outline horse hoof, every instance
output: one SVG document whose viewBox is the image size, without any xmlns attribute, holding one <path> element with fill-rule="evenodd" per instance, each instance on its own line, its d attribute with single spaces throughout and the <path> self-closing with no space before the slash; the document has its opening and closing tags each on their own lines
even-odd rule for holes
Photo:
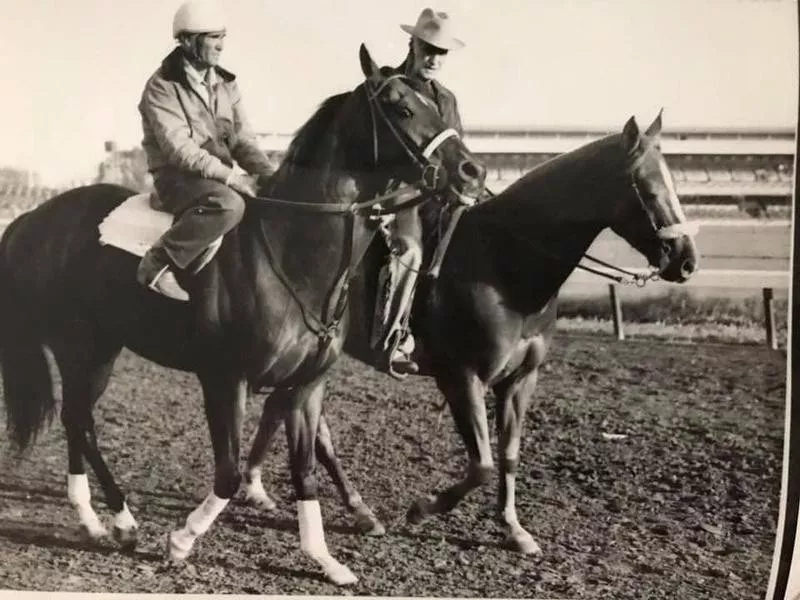
<svg viewBox="0 0 800 600">
<path fill-rule="evenodd" d="M 183 562 L 190 554 L 192 547 L 191 542 L 187 545 L 179 542 L 176 536 L 177 531 L 168 535 L 166 557 L 168 562 L 177 563 Z"/>
<path fill-rule="evenodd" d="M 245 497 L 246 504 L 263 511 L 267 512 L 271 512 L 277 509 L 277 504 L 270 496 L 265 493 L 248 493 Z"/>
<path fill-rule="evenodd" d="M 125 529 L 115 526 L 113 530 L 113 537 L 123 550 L 128 551 L 135 549 L 138 541 L 138 533 L 136 528 L 129 529 Z"/>
<path fill-rule="evenodd" d="M 98 524 L 90 526 L 84 523 L 79 526 L 79 534 L 82 539 L 89 542 L 98 542 L 108 538 L 108 531 L 102 524 Z"/>
<path fill-rule="evenodd" d="M 428 515 L 428 502 L 422 498 L 413 503 L 407 513 L 406 518 L 407 522 L 411 524 L 420 524 Z"/>
<path fill-rule="evenodd" d="M 339 563 L 334 566 L 328 566 L 325 570 L 325 575 L 330 581 L 336 585 L 341 586 L 351 585 L 357 583 L 358 579 L 348 567 Z"/>
<path fill-rule="evenodd" d="M 506 542 L 505 544 L 508 549 L 527 555 L 534 556 L 540 556 L 543 554 L 541 548 L 531 535 L 527 533 L 517 535 L 511 534 L 506 538 Z"/>
<path fill-rule="evenodd" d="M 360 533 L 370 536 L 376 537 L 383 536 L 386 532 L 385 528 L 379 520 L 370 512 L 358 514 L 356 518 L 356 525 Z"/>
</svg>

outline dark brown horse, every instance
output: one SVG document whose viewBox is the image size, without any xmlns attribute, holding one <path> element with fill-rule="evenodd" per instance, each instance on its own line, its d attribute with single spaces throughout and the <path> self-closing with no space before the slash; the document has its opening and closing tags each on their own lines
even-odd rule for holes
<svg viewBox="0 0 800 600">
<path fill-rule="evenodd" d="M 205 532 L 241 485 L 238 467 L 242 416 L 250 386 L 269 386 L 275 390 L 264 406 L 263 413 L 280 415 L 287 425 L 292 480 L 297 496 L 301 547 L 336 584 L 355 581 L 349 569 L 332 558 L 325 543 L 314 476 L 315 446 L 327 372 L 340 354 L 347 325 L 345 306 L 347 285 L 376 228 L 367 210 L 393 180 L 439 191 L 450 185 L 456 193 L 475 194 L 481 190 L 484 173 L 458 137 L 446 129 L 437 112 L 400 77 L 378 69 L 362 44 L 360 58 L 366 80 L 353 91 L 329 98 L 296 136 L 283 163 L 266 192 L 278 200 L 249 199 L 243 223 L 227 235 L 212 262 L 195 277 L 181 277 L 193 301 L 179 304 L 139 286 L 134 279 L 138 257 L 98 242 L 98 227 L 105 216 L 134 193 L 127 189 L 103 184 L 77 188 L 50 200 L 11 223 L 0 241 L 0 356 L 9 431 L 14 442 L 24 450 L 56 408 L 43 346 L 51 348 L 61 374 L 63 395 L 61 417 L 68 440 L 68 496 L 78 512 L 82 526 L 94 538 L 106 533 L 91 505 L 83 460 L 91 465 L 114 512 L 114 535 L 124 545 L 134 544 L 137 525 L 99 449 L 91 410 L 107 386 L 117 354 L 125 347 L 163 366 L 195 372 L 201 383 L 215 462 L 214 490 L 170 537 L 170 557 L 185 559 L 197 537 Z"/>
<path fill-rule="evenodd" d="M 470 459 L 466 477 L 445 490 L 416 500 L 407 514 L 411 522 L 452 509 L 467 493 L 490 479 L 493 462 L 484 396 L 490 388 L 495 394 L 500 473 L 497 515 L 506 530 L 506 544 L 522 553 L 540 553 L 539 546 L 518 521 L 515 506 L 515 485 L 523 420 L 555 330 L 558 291 L 600 232 L 609 227 L 642 254 L 661 278 L 673 282 L 685 282 L 697 268 L 698 255 L 669 171 L 660 150 L 661 113 L 643 135 L 632 117 L 620 134 L 606 137 L 549 161 L 525 175 L 499 195 L 466 211 L 458 222 L 437 278 L 423 278 L 413 311 L 412 328 L 424 347 L 422 354 L 423 375 L 433 376 L 449 407 Z M 380 264 L 382 250 L 376 243 L 363 263 L 364 272 L 352 288 L 350 307 L 353 320 L 363 325 L 351 327 L 344 351 L 371 365 L 375 360 L 367 345 L 373 302 L 376 265 Z M 261 424 L 248 465 L 253 485 L 263 492 L 257 469 L 277 425 L 275 420 Z M 339 486 L 359 495 L 345 478 L 328 439 L 320 448 L 330 448 L 330 454 L 323 462 Z M 328 431 L 323 419 L 321 432 Z"/>
</svg>

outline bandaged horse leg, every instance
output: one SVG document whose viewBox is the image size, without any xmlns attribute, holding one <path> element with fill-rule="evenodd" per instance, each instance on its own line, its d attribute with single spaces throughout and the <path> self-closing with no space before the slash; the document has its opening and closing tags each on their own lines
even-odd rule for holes
<svg viewBox="0 0 800 600">
<path fill-rule="evenodd" d="M 96 540 L 107 536 L 108 532 L 91 505 L 91 494 L 87 474 L 68 474 L 68 499 L 78 513 L 80 521 L 81 529 L 87 537 Z"/>
<path fill-rule="evenodd" d="M 248 390 L 245 380 L 216 368 L 211 367 L 198 373 L 202 386 L 207 420 L 211 436 L 215 466 L 215 476 L 213 490 L 195 510 L 187 517 L 184 527 L 171 533 L 169 540 L 169 558 L 175 561 L 184 560 L 189 554 L 197 538 L 206 533 L 238 489 L 241 482 L 241 477 L 238 468 L 241 428 Z"/>
<path fill-rule="evenodd" d="M 296 492 L 301 551 L 321 567 L 326 577 L 337 585 L 354 584 L 357 580 L 351 570 L 331 556 L 326 543 L 317 492 L 316 478 L 314 474 L 316 440 L 320 419 L 325 388 L 324 380 L 296 387 L 293 405 L 286 418 L 286 431 L 289 450 L 292 482 Z"/>
</svg>

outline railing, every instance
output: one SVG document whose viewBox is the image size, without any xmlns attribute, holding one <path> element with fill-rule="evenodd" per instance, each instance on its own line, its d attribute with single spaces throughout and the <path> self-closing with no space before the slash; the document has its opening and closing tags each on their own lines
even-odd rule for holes
<svg viewBox="0 0 800 600">
<path fill-rule="evenodd" d="M 698 222 L 699 232 L 695 239 L 701 258 L 700 269 L 684 284 L 674 284 L 657 280 L 647 284 L 648 289 L 681 286 L 685 287 L 756 290 L 762 291 L 765 338 L 768 346 L 777 350 L 774 290 L 787 290 L 791 283 L 789 264 L 791 227 L 789 221 L 708 220 Z M 622 240 L 610 232 L 604 232 L 589 250 L 593 255 L 616 265 L 642 265 L 643 259 Z M 619 288 L 616 284 L 610 284 L 608 290 L 615 334 L 618 339 L 624 339 L 623 316 Z M 594 275 L 576 270 L 567 281 L 563 289 L 566 294 L 578 288 L 606 284 L 606 280 Z M 628 269 L 635 272 L 647 272 L 646 268 L 639 266 Z"/>
</svg>

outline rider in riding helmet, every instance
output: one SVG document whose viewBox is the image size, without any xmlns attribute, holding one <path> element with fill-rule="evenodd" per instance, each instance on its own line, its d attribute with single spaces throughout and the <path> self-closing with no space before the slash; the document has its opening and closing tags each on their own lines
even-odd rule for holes
<svg viewBox="0 0 800 600">
<path fill-rule="evenodd" d="M 419 209 L 399 211 L 386 225 L 390 255 L 389 264 L 385 267 L 379 288 L 379 297 L 376 305 L 374 345 L 387 354 L 390 373 L 402 374 L 418 372 L 418 366 L 411 356 L 414 349 L 414 340 L 407 323 L 412 303 L 418 273 L 422 263 L 422 227 Z M 451 21 L 447 13 L 425 8 L 420 14 L 415 25 L 400 25 L 401 29 L 410 35 L 408 52 L 404 62 L 394 71 L 406 76 L 411 86 L 436 106 L 447 128 L 452 128 L 462 137 L 463 129 L 455 95 L 436 79 L 450 52 L 461 48 L 466 44 L 451 34 Z"/>
<path fill-rule="evenodd" d="M 176 280 L 173 270 L 178 269 L 196 273 L 210 260 L 216 248 L 215 242 L 240 222 L 245 208 L 243 196 L 256 196 L 256 191 L 275 170 L 258 145 L 243 108 L 242 97 L 234 74 L 218 66 L 226 33 L 226 22 L 219 5 L 213 0 L 188 0 L 179 7 L 173 18 L 173 36 L 178 44 L 146 83 L 139 106 L 144 134 L 143 146 L 162 208 L 174 214 L 177 220 L 142 258 L 137 273 L 139 283 L 175 300 L 188 301 L 189 295 Z M 250 177 L 235 171 L 236 162 Z"/>
</svg>

